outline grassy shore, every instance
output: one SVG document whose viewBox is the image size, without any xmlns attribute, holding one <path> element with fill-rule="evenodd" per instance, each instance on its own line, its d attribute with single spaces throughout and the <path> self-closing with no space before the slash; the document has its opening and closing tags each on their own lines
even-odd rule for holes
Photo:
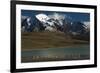
<svg viewBox="0 0 100 73">
<path fill-rule="evenodd" d="M 62 32 L 50 32 L 44 31 L 46 32 L 22 32 L 21 37 L 21 44 L 22 50 L 26 49 L 30 49 L 43 48 L 57 48 L 62 47 L 75 46 L 79 44 L 89 44 L 89 41 L 82 40 L 72 39 L 71 37 L 67 36 Z"/>
</svg>

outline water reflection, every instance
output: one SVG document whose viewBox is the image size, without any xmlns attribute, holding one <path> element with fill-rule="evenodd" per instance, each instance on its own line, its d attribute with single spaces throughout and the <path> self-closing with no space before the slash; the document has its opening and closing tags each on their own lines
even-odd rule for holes
<svg viewBox="0 0 100 73">
<path fill-rule="evenodd" d="M 90 50 L 89 45 L 85 45 L 81 46 L 75 47 L 59 48 L 50 48 L 46 49 L 48 48 L 44 49 L 37 49 L 27 50 L 23 50 L 21 53 L 21 58 L 22 60 L 20 61 L 25 62 L 32 62 L 47 61 L 54 61 L 69 60 L 78 60 L 89 59 L 90 57 Z"/>
</svg>

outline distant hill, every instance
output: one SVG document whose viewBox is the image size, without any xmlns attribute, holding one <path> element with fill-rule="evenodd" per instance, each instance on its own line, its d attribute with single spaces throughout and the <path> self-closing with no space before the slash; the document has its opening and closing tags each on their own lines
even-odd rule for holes
<svg viewBox="0 0 100 73">
<path fill-rule="evenodd" d="M 22 43 L 21 41 L 22 49 L 27 49 L 42 48 L 53 48 L 57 47 L 55 48 L 59 47 L 57 48 L 61 47 L 76 46 L 80 45 L 78 44 L 84 45 L 85 44 L 89 44 L 89 42 L 84 40 L 82 40 L 74 39 L 69 36 L 64 36 L 66 35 L 62 32 L 52 32 L 45 31 L 41 32 L 22 32 L 22 38 L 21 36 Z"/>
</svg>

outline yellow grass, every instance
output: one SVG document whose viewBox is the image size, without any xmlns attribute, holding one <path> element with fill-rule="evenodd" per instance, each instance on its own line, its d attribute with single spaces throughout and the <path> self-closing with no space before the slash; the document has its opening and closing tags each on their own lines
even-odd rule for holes
<svg viewBox="0 0 100 73">
<path fill-rule="evenodd" d="M 75 39 L 70 38 L 72 37 L 67 36 L 62 32 L 50 32 L 44 31 L 46 32 L 22 32 L 21 39 L 21 43 L 22 49 L 29 49 L 44 48 L 53 48 L 64 47 L 73 46 L 74 44 L 74 46 L 78 44 L 88 44 L 88 41 L 79 40 Z"/>
</svg>

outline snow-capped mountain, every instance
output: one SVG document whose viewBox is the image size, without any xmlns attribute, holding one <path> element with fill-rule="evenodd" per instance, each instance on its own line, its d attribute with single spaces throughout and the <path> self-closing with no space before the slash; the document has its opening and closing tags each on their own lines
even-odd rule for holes
<svg viewBox="0 0 100 73">
<path fill-rule="evenodd" d="M 88 31 L 90 31 L 90 22 L 87 21 L 82 23 L 84 23 L 84 28 Z"/>
<path fill-rule="evenodd" d="M 60 31 L 65 33 L 66 34 L 70 34 L 74 36 L 79 35 L 77 36 L 82 35 L 89 35 L 90 25 L 90 23 L 88 22 L 84 22 L 72 21 L 65 16 L 60 14 L 55 13 L 50 15 L 48 15 L 41 13 L 42 14 L 38 14 L 33 17 L 29 17 L 25 16 L 22 17 L 22 29 L 24 29 L 24 31 L 30 31 L 28 32 L 35 31 Z"/>
<path fill-rule="evenodd" d="M 42 24 L 44 28 L 45 26 L 45 30 L 52 31 L 56 28 L 52 27 L 54 26 L 54 22 L 55 21 L 51 20 L 51 18 L 44 14 L 38 14 L 37 16 L 36 14 L 36 18 L 42 23 L 41 26 Z"/>
<path fill-rule="evenodd" d="M 22 16 L 21 19 L 22 20 L 21 23 L 21 29 L 22 31 L 26 31 L 30 30 L 31 24 L 31 18 L 26 16 Z"/>
<path fill-rule="evenodd" d="M 62 23 L 59 19 L 55 19 L 55 16 L 54 18 L 50 16 L 48 16 L 44 14 L 40 14 L 36 15 L 36 17 L 42 24 L 45 28 L 45 30 L 52 31 L 60 30 L 58 29 L 61 28 L 63 24 Z"/>
<path fill-rule="evenodd" d="M 43 14 L 40 14 L 36 15 L 36 18 L 41 22 L 45 23 L 50 19 L 47 15 Z"/>
</svg>

